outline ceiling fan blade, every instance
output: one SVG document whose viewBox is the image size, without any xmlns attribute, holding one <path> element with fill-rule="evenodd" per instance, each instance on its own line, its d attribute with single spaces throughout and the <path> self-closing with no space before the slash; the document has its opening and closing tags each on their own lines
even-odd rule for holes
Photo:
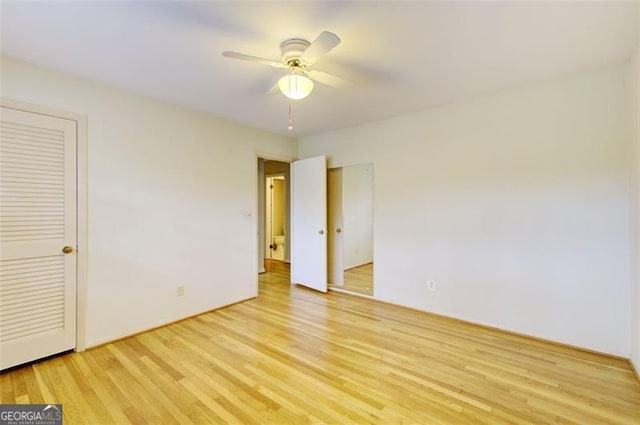
<svg viewBox="0 0 640 425">
<path fill-rule="evenodd" d="M 323 31 L 307 48 L 302 55 L 302 60 L 308 65 L 315 63 L 318 59 L 336 47 L 342 40 L 336 35 L 327 31 Z"/>
<path fill-rule="evenodd" d="M 353 84 L 353 82 L 336 76 L 322 71 L 312 70 L 306 72 L 309 77 L 310 78 L 323 84 L 336 88 L 343 88 Z"/>
<path fill-rule="evenodd" d="M 267 92 L 267 94 L 272 95 L 279 93 L 280 93 L 279 84 L 277 81 L 272 88 Z"/>
<path fill-rule="evenodd" d="M 260 63 L 266 65 L 271 66 L 275 68 L 287 68 L 283 63 L 264 58 L 253 56 L 235 52 L 229 51 L 224 51 L 222 54 L 224 57 L 241 60 Z"/>
</svg>

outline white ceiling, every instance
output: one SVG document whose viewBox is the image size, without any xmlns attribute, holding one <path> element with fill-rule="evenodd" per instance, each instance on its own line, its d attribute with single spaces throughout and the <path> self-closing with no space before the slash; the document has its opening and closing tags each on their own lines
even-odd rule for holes
<svg viewBox="0 0 640 425">
<path fill-rule="evenodd" d="M 180 105 L 204 111 L 258 128 L 299 137 L 385 118 L 550 77 L 556 77 L 627 60 L 640 40 L 640 11 L 639 2 L 359 2 L 138 2 L 1 2 L 1 52 L 6 55 Z M 223 58 L 220 53 L 226 49 L 278 60 L 281 41 L 297 36 L 311 41 L 324 29 L 340 35 L 342 43 L 317 63 L 314 68 L 356 79 L 358 85 L 345 91 L 318 85 L 309 98 L 293 104 L 294 132 L 287 131 L 287 100 L 281 95 L 265 95 L 284 70 Z"/>
</svg>

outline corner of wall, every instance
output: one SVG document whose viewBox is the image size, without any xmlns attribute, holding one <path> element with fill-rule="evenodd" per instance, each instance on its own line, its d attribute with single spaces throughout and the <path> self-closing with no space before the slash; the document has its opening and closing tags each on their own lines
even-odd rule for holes
<svg viewBox="0 0 640 425">
<path fill-rule="evenodd" d="M 640 378 L 640 334 L 640 228 L 638 224 L 640 219 L 640 179 L 640 42 L 632 55 L 630 67 L 632 100 L 632 121 L 633 165 L 632 198 L 634 207 L 631 212 L 631 241 L 632 245 L 631 285 L 632 336 L 631 334 L 632 349 L 630 359 L 639 380 Z M 639 22 L 640 20 L 640 6 L 639 8 Z"/>
</svg>

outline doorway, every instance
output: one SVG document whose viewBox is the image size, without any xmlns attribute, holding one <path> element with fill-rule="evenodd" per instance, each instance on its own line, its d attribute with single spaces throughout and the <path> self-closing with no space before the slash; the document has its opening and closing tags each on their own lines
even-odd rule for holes
<svg viewBox="0 0 640 425">
<path fill-rule="evenodd" d="M 290 164 L 287 160 L 269 159 L 258 156 L 257 161 L 257 239 L 257 274 L 267 273 L 266 263 L 280 262 L 289 265 L 290 259 Z"/>
<path fill-rule="evenodd" d="M 280 225 L 269 222 L 272 229 L 267 234 L 267 211 L 272 209 L 272 202 L 268 201 L 266 192 L 275 189 L 273 182 L 280 177 L 279 173 L 283 168 L 288 173 L 284 178 L 286 199 L 284 235 L 284 265 L 291 263 L 291 283 L 326 292 L 329 285 L 332 290 L 356 293 L 367 296 L 374 296 L 373 279 L 373 164 L 365 164 L 326 170 L 326 157 L 320 156 L 288 163 L 279 163 L 280 170 L 271 169 L 279 161 L 268 161 L 258 157 L 258 209 L 257 222 L 258 232 L 257 245 L 259 274 L 267 271 L 265 265 L 272 265 L 281 261 L 271 259 L 280 239 L 274 239 L 272 230 Z M 269 282 L 267 278 L 260 277 L 260 283 Z"/>
</svg>

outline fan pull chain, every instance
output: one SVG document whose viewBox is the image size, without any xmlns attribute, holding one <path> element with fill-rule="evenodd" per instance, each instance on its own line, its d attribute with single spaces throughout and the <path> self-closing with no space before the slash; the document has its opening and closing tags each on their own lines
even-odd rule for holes
<svg viewBox="0 0 640 425">
<path fill-rule="evenodd" d="M 293 130 L 292 119 L 292 111 L 291 102 L 289 99 L 288 106 L 288 130 Z"/>
</svg>

